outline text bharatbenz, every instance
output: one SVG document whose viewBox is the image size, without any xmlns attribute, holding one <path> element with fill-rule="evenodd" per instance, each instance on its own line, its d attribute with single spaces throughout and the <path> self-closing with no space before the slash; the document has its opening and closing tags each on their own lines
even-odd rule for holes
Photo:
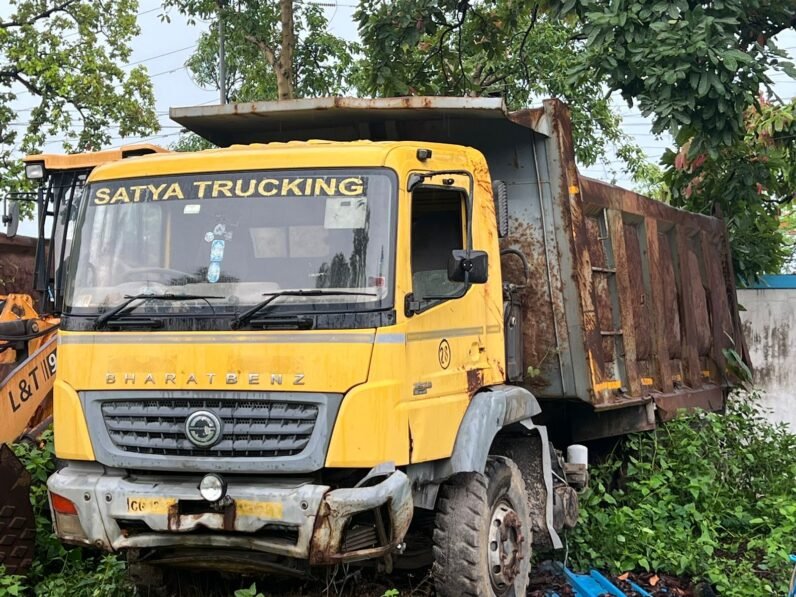
<svg viewBox="0 0 796 597">
<path fill-rule="evenodd" d="M 229 372 L 225 374 L 207 373 L 200 374 L 192 373 L 181 374 L 170 372 L 159 374 L 157 380 L 153 372 L 141 374 L 133 372 L 126 372 L 122 373 L 106 373 L 105 379 L 108 386 L 119 384 L 136 386 L 137 382 L 144 386 L 148 384 L 157 385 L 199 385 L 199 377 L 205 377 L 209 385 L 236 385 L 241 381 L 253 386 L 260 385 L 267 385 L 276 386 L 289 385 L 300 386 L 304 385 L 304 373 L 298 373 L 287 375 L 280 373 L 245 373 Z"/>
</svg>

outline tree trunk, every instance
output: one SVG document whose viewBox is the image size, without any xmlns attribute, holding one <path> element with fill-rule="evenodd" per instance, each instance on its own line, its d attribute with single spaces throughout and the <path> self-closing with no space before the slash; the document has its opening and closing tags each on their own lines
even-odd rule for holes
<svg viewBox="0 0 796 597">
<path fill-rule="evenodd" d="M 277 80 L 278 96 L 280 100 L 294 99 L 294 71 L 293 64 L 295 44 L 295 37 L 293 7 L 293 0 L 280 0 L 281 30 L 281 45 L 279 58 L 274 68 Z"/>
</svg>

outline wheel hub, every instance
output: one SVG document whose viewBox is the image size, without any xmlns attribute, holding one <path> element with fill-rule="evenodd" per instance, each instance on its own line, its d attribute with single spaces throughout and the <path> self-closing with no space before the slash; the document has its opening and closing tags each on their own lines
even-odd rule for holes
<svg viewBox="0 0 796 597">
<path fill-rule="evenodd" d="M 489 531 L 488 557 L 490 577 L 493 587 L 499 595 L 506 592 L 513 584 L 521 569 L 521 563 L 525 556 L 524 549 L 525 537 L 523 536 L 520 518 L 507 501 L 501 500 L 496 505 L 492 513 Z"/>
</svg>

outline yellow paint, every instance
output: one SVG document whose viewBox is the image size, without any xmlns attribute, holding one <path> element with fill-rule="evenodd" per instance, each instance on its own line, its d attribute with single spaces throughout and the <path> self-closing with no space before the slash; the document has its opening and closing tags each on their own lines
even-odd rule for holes
<svg viewBox="0 0 796 597">
<path fill-rule="evenodd" d="M 26 429 L 39 423 L 52 414 L 52 408 L 50 400 L 55 374 L 55 339 L 57 319 L 40 317 L 33 305 L 33 299 L 28 295 L 10 294 L 0 296 L 0 322 L 12 322 L 23 320 L 35 323 L 42 332 L 51 331 L 24 343 L 24 351 L 9 347 L 7 342 L 0 340 L 0 368 L 6 371 L 0 379 L 0 444 L 16 441 Z"/>
<path fill-rule="evenodd" d="M 60 378 L 56 378 L 54 389 L 54 436 L 55 452 L 57 457 L 66 460 L 94 460 L 94 454 L 86 421 L 79 398 L 75 390 Z M 63 363 L 59 355 L 59 364 Z"/>
<path fill-rule="evenodd" d="M 589 350 L 587 357 L 589 368 L 591 383 L 593 392 L 596 393 L 613 390 L 621 388 L 621 380 L 607 380 L 602 382 L 598 382 L 596 373 L 594 368 L 592 352 Z"/>
<path fill-rule="evenodd" d="M 283 504 L 279 502 L 258 502 L 246 500 L 235 500 L 236 512 L 237 516 L 245 516 L 254 517 L 262 519 L 272 519 L 281 520 L 283 517 Z"/>
<path fill-rule="evenodd" d="M 710 378 L 711 376 L 711 371 L 709 370 L 703 370 L 702 372 L 702 376 L 705 378 Z"/>
<path fill-rule="evenodd" d="M 641 385 L 648 386 L 650 386 L 654 385 L 654 379 L 649 377 L 642 377 L 641 380 Z"/>
<path fill-rule="evenodd" d="M 579 187 L 576 185 L 573 185 L 569 186 L 569 192 L 571 195 L 575 195 L 579 193 Z"/>
<path fill-rule="evenodd" d="M 56 444 L 61 458 L 92 459 L 91 446 L 75 390 L 226 390 L 324 392 L 345 394 L 330 437 L 326 467 L 370 467 L 389 460 L 400 466 L 450 456 L 471 396 L 480 388 L 505 381 L 502 292 L 499 259 L 489 259 L 490 275 L 487 284 L 472 285 L 464 297 L 446 301 L 408 318 L 404 313 L 404 299 L 412 290 L 410 243 L 411 197 L 405 186 L 410 173 L 432 170 L 465 170 L 475 173 L 472 248 L 499 255 L 489 174 L 483 156 L 475 149 L 423 142 L 434 156 L 422 164 L 416 157 L 418 144 L 404 142 L 304 143 L 234 146 L 195 153 L 168 153 L 104 164 L 93 171 L 89 180 L 109 189 L 99 199 L 112 201 L 119 181 L 136 177 L 197 173 L 271 169 L 388 167 L 398 178 L 397 227 L 395 255 L 395 325 L 376 329 L 219 332 L 68 332 L 61 332 L 57 394 L 60 407 L 56 415 Z M 251 506 L 253 515 L 280 517 L 276 505 Z M 131 187 L 118 196 L 121 204 L 145 193 Z M 469 189 L 468 177 L 453 174 L 453 187 Z M 445 341 L 451 359 L 441 366 L 440 344 Z M 221 202 L 227 186 L 216 189 Z M 239 184 L 244 194 L 250 186 L 244 181 Z M 163 198 L 166 187 L 152 192 Z M 273 375 L 281 376 L 281 383 L 272 383 Z M 205 193 L 215 192 L 209 182 Z M 226 182 L 237 184 L 232 174 Z"/>
<path fill-rule="evenodd" d="M 75 154 L 37 154 L 24 157 L 23 161 L 27 164 L 34 164 L 39 163 L 43 164 L 46 170 L 66 170 L 92 168 L 104 163 L 118 160 L 145 152 L 154 153 L 166 153 L 170 151 L 157 145 L 146 143 L 125 145 L 115 149 Z"/>
<path fill-rule="evenodd" d="M 600 392 L 608 390 L 613 390 L 621 388 L 621 380 L 606 380 L 608 381 L 598 383 L 593 386 L 595 392 Z"/>
<path fill-rule="evenodd" d="M 176 332 L 113 333 L 114 344 L 95 343 L 110 335 L 104 332 L 77 333 L 61 332 L 58 378 L 81 390 L 144 390 L 148 389 L 205 390 L 314 391 L 344 392 L 353 386 L 366 381 L 372 346 L 369 342 L 346 343 L 346 334 L 360 340 L 373 336 L 373 330 L 334 330 L 334 335 L 324 331 L 300 331 L 303 342 L 291 343 L 289 338 L 295 338 L 296 332 Z M 335 342 L 327 342 L 330 335 L 337 337 Z M 283 342 L 276 341 L 280 335 L 288 339 Z M 310 341 L 313 337 L 319 337 L 317 344 Z M 258 337 L 263 338 L 262 344 L 256 341 Z M 140 343 L 143 335 L 147 343 Z"/>
<path fill-rule="evenodd" d="M 127 498 L 127 505 L 128 513 L 136 515 L 168 515 L 170 508 L 177 504 L 177 500 L 173 498 L 143 497 L 131 496 Z"/>
</svg>

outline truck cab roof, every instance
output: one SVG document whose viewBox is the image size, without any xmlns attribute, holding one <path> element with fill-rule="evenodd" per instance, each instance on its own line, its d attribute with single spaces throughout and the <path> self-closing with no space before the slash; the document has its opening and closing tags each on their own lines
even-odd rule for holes
<svg viewBox="0 0 796 597">
<path fill-rule="evenodd" d="M 438 156 L 446 155 L 451 159 L 460 161 L 463 168 L 475 156 L 468 153 L 474 150 L 466 150 L 462 154 L 462 148 L 450 144 L 412 141 L 387 141 L 377 142 L 362 140 L 344 142 L 314 139 L 305 141 L 236 144 L 228 147 L 191 152 L 173 152 L 144 156 L 131 160 L 112 162 L 99 167 L 92 172 L 89 181 L 176 174 L 267 169 L 349 167 L 383 167 L 390 152 L 400 148 L 407 148 L 413 151 L 418 148 L 428 148 Z"/>
</svg>

